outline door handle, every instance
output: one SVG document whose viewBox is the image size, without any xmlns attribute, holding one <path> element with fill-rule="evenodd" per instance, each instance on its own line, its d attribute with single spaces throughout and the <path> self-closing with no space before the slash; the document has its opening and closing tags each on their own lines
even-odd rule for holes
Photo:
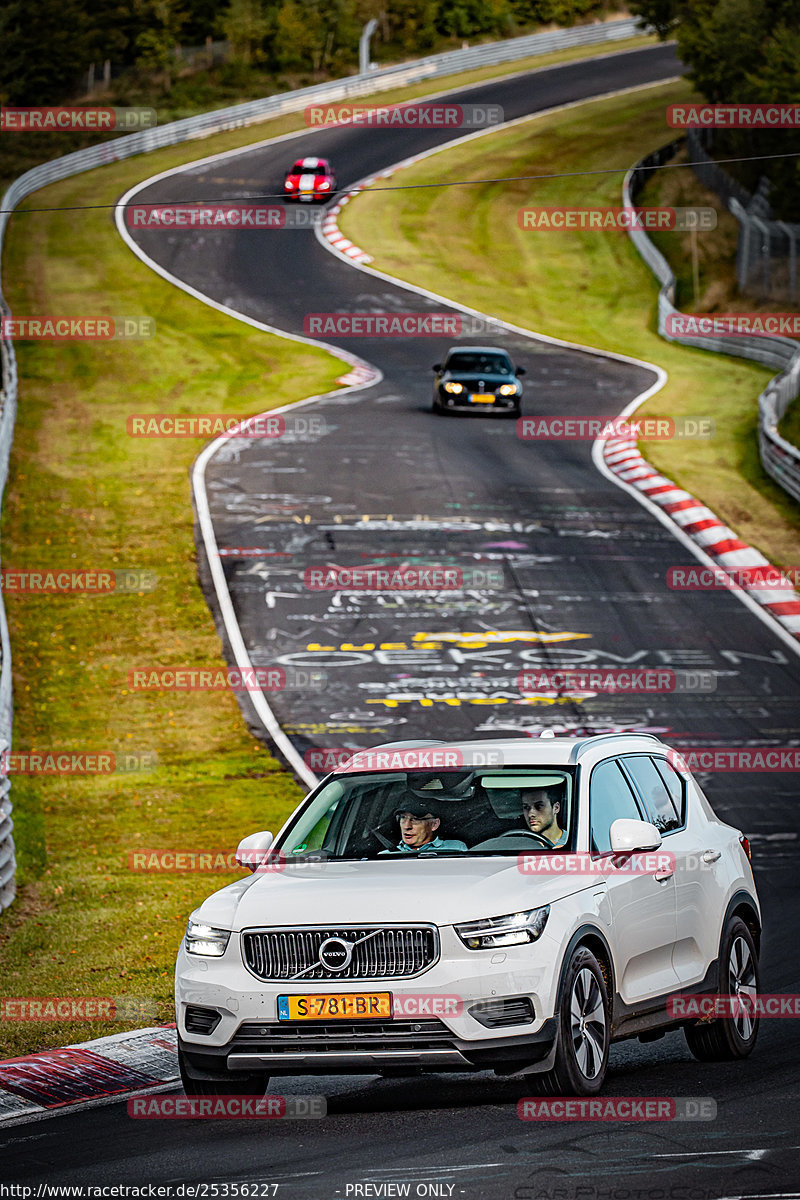
<svg viewBox="0 0 800 1200">
<path fill-rule="evenodd" d="M 702 862 L 709 864 L 715 862 L 721 857 L 721 852 L 708 849 L 702 855 Z"/>
<path fill-rule="evenodd" d="M 671 878 L 674 873 L 672 869 L 666 869 L 655 873 L 654 878 L 658 883 L 666 883 L 669 878 Z"/>
</svg>

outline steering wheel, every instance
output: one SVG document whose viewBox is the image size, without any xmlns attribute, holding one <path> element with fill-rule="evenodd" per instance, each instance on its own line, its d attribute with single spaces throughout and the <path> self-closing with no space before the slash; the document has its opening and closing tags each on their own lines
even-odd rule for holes
<svg viewBox="0 0 800 1200">
<path fill-rule="evenodd" d="M 510 837 L 524 836 L 535 839 L 544 849 L 552 849 L 553 847 L 551 842 L 543 836 L 527 829 L 515 829 L 505 831 L 497 836 L 501 838 Z"/>
</svg>

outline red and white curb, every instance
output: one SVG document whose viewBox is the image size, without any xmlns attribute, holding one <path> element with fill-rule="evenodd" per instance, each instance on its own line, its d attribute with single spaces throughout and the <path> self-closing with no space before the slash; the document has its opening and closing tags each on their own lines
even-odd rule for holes
<svg viewBox="0 0 800 1200">
<path fill-rule="evenodd" d="M 177 1035 L 174 1027 L 164 1026 L 116 1034 L 87 1042 L 6 1060 L 0 1061 L 0 1125 L 34 1119 L 80 1104 L 109 1102 L 124 1095 L 160 1090 L 173 1085 L 179 1078 L 177 1058 Z"/>
<path fill-rule="evenodd" d="M 636 489 L 654 503 L 723 570 L 749 568 L 772 568 L 772 564 L 758 551 L 744 542 L 707 507 L 689 493 L 658 472 L 642 457 L 634 437 L 623 436 L 607 439 L 603 451 L 604 461 L 609 470 L 631 487 Z M 800 597 L 787 580 L 786 586 L 768 587 L 742 582 L 736 584 L 770 613 L 795 638 L 800 639 Z"/>
<path fill-rule="evenodd" d="M 373 175 L 362 180 L 336 202 L 331 208 L 327 209 L 320 226 L 322 237 L 341 257 L 363 264 L 371 263 L 374 258 L 343 236 L 338 226 L 338 215 L 344 206 L 366 188 L 370 186 L 378 180 L 391 177 L 398 167 L 394 166 L 388 170 Z"/>
</svg>

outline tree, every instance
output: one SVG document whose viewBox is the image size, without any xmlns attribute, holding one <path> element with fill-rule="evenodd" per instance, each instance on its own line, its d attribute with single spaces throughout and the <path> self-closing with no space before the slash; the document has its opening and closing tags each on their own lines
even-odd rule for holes
<svg viewBox="0 0 800 1200">
<path fill-rule="evenodd" d="M 221 17 L 220 26 L 224 36 L 230 43 L 234 57 L 245 63 L 264 60 L 264 43 L 271 30 L 271 22 L 263 7 L 262 0 L 232 0 Z"/>
<path fill-rule="evenodd" d="M 38 105 L 56 102 L 80 88 L 80 79 L 85 79 L 89 64 L 86 46 L 89 31 L 87 19 L 79 0 L 8 0 L 0 10 L 0 92 L 7 104 Z"/>
</svg>

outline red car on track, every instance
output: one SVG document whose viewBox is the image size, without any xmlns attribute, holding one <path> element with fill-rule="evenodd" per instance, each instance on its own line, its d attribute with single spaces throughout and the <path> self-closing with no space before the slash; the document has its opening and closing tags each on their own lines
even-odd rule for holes
<svg viewBox="0 0 800 1200">
<path fill-rule="evenodd" d="M 336 188 L 335 177 L 327 159 L 308 157 L 297 160 L 291 168 L 287 171 L 284 184 L 284 194 L 287 199 L 295 199 L 302 202 L 322 201 L 328 198 Z"/>
</svg>

